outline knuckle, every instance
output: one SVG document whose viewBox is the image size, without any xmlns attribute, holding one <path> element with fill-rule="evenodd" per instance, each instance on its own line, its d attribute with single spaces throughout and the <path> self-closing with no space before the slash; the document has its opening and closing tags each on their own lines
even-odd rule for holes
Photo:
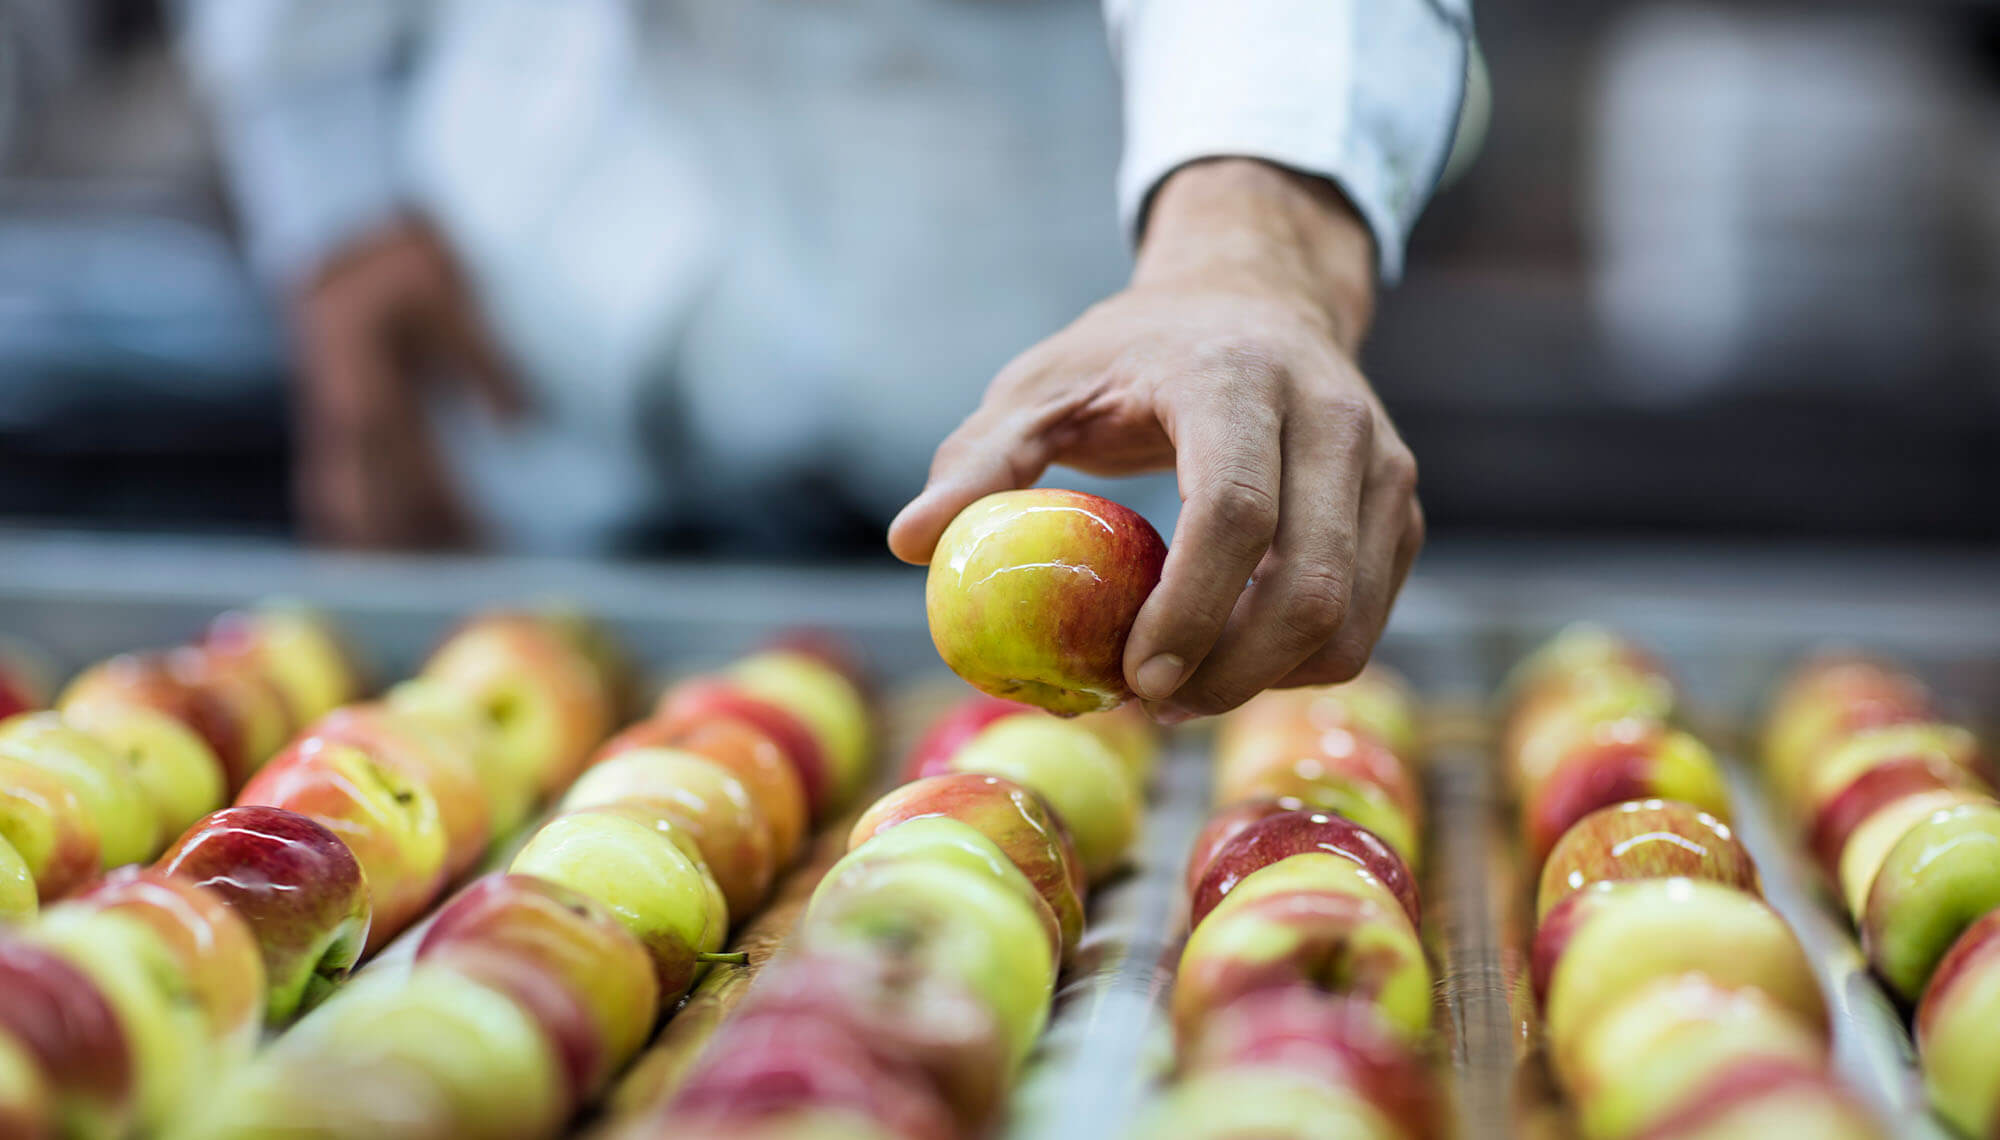
<svg viewBox="0 0 2000 1140">
<path fill-rule="evenodd" d="M 1418 484 L 1418 466 L 1414 456 L 1407 447 L 1399 444 L 1386 450 L 1379 463 L 1379 477 L 1404 495 L 1414 495 Z"/>
<path fill-rule="evenodd" d="M 1314 647 L 1322 644 L 1338 630 L 1345 616 L 1350 594 L 1347 580 L 1329 565 L 1313 565 L 1299 568 L 1288 587 L 1286 597 L 1277 614 L 1278 623 L 1288 641 L 1295 646 Z"/>
<path fill-rule="evenodd" d="M 1405 530 L 1403 543 L 1413 552 L 1422 548 L 1427 539 L 1427 523 L 1425 514 L 1420 504 L 1413 502 L 1411 508 Z"/>
<path fill-rule="evenodd" d="M 1239 472 L 1226 472 L 1216 478 L 1208 496 L 1213 514 L 1224 527 L 1233 532 L 1267 542 L 1275 534 L 1278 521 L 1278 503 L 1272 492 Z"/>
</svg>

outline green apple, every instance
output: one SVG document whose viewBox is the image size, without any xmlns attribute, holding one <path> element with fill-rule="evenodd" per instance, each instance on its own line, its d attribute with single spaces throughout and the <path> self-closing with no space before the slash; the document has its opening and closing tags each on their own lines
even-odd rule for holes
<svg viewBox="0 0 2000 1140">
<path fill-rule="evenodd" d="M 1205 1071 L 1172 1086 L 1150 1110 L 1137 1134 L 1152 1140 L 1244 1140 L 1248 1138 L 1283 1137 L 1287 1140 L 1405 1140 L 1409 1139 L 1358 1092 L 1335 1080 L 1280 1067 L 1246 1066 Z"/>
<path fill-rule="evenodd" d="M 1937 813 L 1963 805 L 1987 802 L 1989 797 L 1970 789 L 1936 789 L 1917 792 L 1894 799 L 1878 807 L 1854 828 L 1841 848 L 1838 863 L 1839 887 L 1850 916 L 1857 925 L 1863 923 L 1874 880 L 1892 849 L 1918 823 Z"/>
<path fill-rule="evenodd" d="M 729 669 L 727 675 L 746 694 L 786 709 L 803 721 L 815 735 L 832 767 L 834 799 L 841 804 L 850 803 L 873 772 L 874 746 L 869 709 L 865 696 L 840 672 L 812 655 L 788 650 L 770 650 L 747 657 Z"/>
<path fill-rule="evenodd" d="M 32 917 L 38 909 L 38 894 L 33 873 L 27 862 L 4 837 L 0 834 L 0 923 L 16 922 Z"/>
<path fill-rule="evenodd" d="M 1961 935 L 1933 974 L 1915 1014 L 1913 1027 L 1926 1087 L 1937 1112 L 1967 1136 L 1990 1137 L 2000 1123 L 2000 997 L 2000 914 L 1997 910 L 1974 923 Z"/>
<path fill-rule="evenodd" d="M 0 839 L 5 839 L 27 864 L 40 897 L 56 899 L 99 872 L 100 868 L 98 825 L 69 781 L 52 772 L 0 752 Z"/>
<path fill-rule="evenodd" d="M 470 696 L 453 687 L 433 679 L 419 678 L 399 684 L 384 695 L 384 702 L 395 711 L 424 723 L 433 731 L 454 742 L 456 749 L 471 760 L 489 802 L 491 825 L 496 845 L 511 840 L 535 807 L 537 773 L 524 751 L 500 747 L 499 732 Z"/>
<path fill-rule="evenodd" d="M 532 771 L 537 796 L 548 797 L 567 786 L 614 724 L 614 698 L 596 664 L 558 620 L 535 614 L 488 613 L 473 619 L 447 639 L 424 666 L 422 676 L 462 692 L 482 710 L 497 733 L 496 747 L 506 755 L 498 764 L 508 771 Z"/>
<path fill-rule="evenodd" d="M 984 875 L 1020 897 L 1036 914 L 1049 932 L 1052 953 L 1060 958 L 1064 945 L 1060 926 L 1046 900 L 999 846 L 971 825 L 942 815 L 914 818 L 871 837 L 834 864 L 815 890 L 815 897 L 840 890 L 841 881 L 851 875 L 864 875 L 869 867 L 896 861 L 930 861 L 962 867 Z"/>
<path fill-rule="evenodd" d="M 178 721 L 145 706 L 85 703 L 63 713 L 64 722 L 93 736 L 124 757 L 160 821 L 163 837 L 171 838 L 227 802 L 225 772 L 208 744 Z"/>
<path fill-rule="evenodd" d="M 983 999 L 1002 1025 L 1016 1065 L 1030 1053 L 1046 1021 L 1058 964 L 1043 920 L 1017 890 L 1010 889 L 989 872 L 946 861 L 903 859 L 878 861 L 842 874 L 835 885 L 815 895 L 803 920 L 799 940 L 806 949 L 835 953 L 850 951 L 887 955 L 956 977 Z"/>
<path fill-rule="evenodd" d="M 560 814 L 540 829 L 514 859 L 510 872 L 531 875 L 571 888 L 600 902 L 648 948 L 660 979 L 662 1003 L 676 1002 L 698 979 L 705 965 L 701 956 L 720 951 L 730 926 L 726 900 L 704 862 L 685 853 L 672 837 L 638 819 L 614 810 L 587 809 Z"/>
<path fill-rule="evenodd" d="M 1091 881 L 1101 880 L 1122 863 L 1138 829 L 1141 801 L 1117 755 L 1096 734 L 1071 722 L 1047 717 L 1011 716 L 994 722 L 969 741 L 951 760 L 953 770 L 1001 776 L 1040 794 L 1070 831 L 1086 875 Z"/>
<path fill-rule="evenodd" d="M 2000 907 L 2000 804 L 1990 802 L 1959 805 L 1936 813 L 1914 824 L 1891 849 L 1870 887 L 1862 927 L 1862 942 L 1872 965 L 1898 994 L 1911 1003 L 1920 997 L 1937 964 L 1960 934 L 1977 919 Z"/>
<path fill-rule="evenodd" d="M 0 724 L 0 753 L 55 775 L 73 789 L 97 828 L 101 866 L 108 868 L 148 860 L 165 842 L 159 817 L 145 795 L 130 762 L 91 735 L 65 724 L 56 712 L 22 714 Z"/>
</svg>

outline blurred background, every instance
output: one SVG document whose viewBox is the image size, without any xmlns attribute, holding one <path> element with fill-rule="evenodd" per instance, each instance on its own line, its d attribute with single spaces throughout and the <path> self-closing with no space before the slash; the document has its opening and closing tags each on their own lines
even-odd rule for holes
<svg viewBox="0 0 2000 1140">
<path fill-rule="evenodd" d="M 1122 282 L 1126 251 L 1114 216 L 1116 87 L 1095 0 L 746 0 L 732 4 L 495 1 L 470 32 L 465 3 L 380 35 L 394 57 L 368 57 L 391 94 L 395 172 L 405 207 L 428 211 L 491 320 L 531 407 L 522 421 L 498 424 L 442 386 L 434 412 L 479 533 L 513 549 L 882 559 L 881 526 L 918 484 L 935 441 L 972 407 L 992 371 Z M 1388 295 L 1364 363 L 1417 453 L 1434 536 L 1753 537 L 1983 546 L 2000 537 L 2000 15 L 1990 4 L 1517 1 L 1477 11 L 1494 93 L 1493 124 L 1478 165 L 1430 206 L 1413 242 L 1407 279 Z M 97 529 L 305 536 L 290 482 L 296 368 L 287 320 L 303 287 L 288 253 L 261 244 L 243 188 L 260 126 L 240 31 L 189 50 L 185 12 L 159 0 L 0 0 L 0 521 Z M 281 80 L 340 51 L 344 34 L 262 47 Z M 283 197 L 283 180 L 248 173 L 252 193 Z"/>
</svg>

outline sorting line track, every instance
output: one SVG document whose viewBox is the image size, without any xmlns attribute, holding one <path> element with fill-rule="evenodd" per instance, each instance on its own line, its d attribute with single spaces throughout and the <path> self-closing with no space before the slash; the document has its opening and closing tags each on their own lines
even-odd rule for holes
<svg viewBox="0 0 2000 1140">
<path fill-rule="evenodd" d="M 1469 1140 L 1511 1140 L 1515 1135 L 1515 1074 L 1520 1048 L 1500 946 L 1500 917 L 1491 874 L 1499 843 L 1497 794 L 1492 764 L 1483 748 L 1448 745 L 1435 748 L 1424 768 L 1433 844 L 1429 853 L 1434 865 L 1424 903 L 1424 921 L 1438 960 L 1439 1033 L 1447 1048 L 1458 1135 Z"/>
</svg>

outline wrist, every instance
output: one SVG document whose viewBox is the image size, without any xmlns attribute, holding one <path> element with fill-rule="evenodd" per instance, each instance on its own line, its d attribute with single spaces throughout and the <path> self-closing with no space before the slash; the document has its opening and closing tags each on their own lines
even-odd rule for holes
<svg viewBox="0 0 2000 1140">
<path fill-rule="evenodd" d="M 1349 349 L 1357 346 L 1373 316 L 1375 261 L 1372 232 L 1333 183 L 1255 159 L 1223 158 L 1189 164 L 1172 173 L 1156 190 L 1149 209 L 1133 279 L 1134 285 L 1192 284 L 1221 285 L 1270 292 L 1296 301 L 1327 323 L 1334 338 Z"/>
</svg>

